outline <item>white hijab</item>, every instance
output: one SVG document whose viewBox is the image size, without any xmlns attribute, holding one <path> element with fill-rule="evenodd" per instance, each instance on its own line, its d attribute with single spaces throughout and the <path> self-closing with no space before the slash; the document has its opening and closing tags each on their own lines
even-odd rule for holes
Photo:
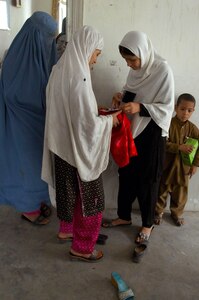
<svg viewBox="0 0 199 300">
<path fill-rule="evenodd" d="M 96 99 L 92 87 L 89 64 L 89 60 L 96 49 L 102 50 L 103 46 L 103 39 L 99 32 L 89 26 L 84 26 L 81 30 L 77 31 L 69 42 L 64 53 L 58 62 L 54 67 L 49 80 L 47 88 L 47 107 L 43 158 L 42 175 L 43 180 L 47 181 L 50 185 L 54 186 L 54 176 L 52 153 L 56 154 L 71 165 L 77 168 L 81 180 L 86 181 L 96 180 L 106 168 L 108 164 L 112 126 L 112 116 L 98 116 L 98 109 Z"/>
<path fill-rule="evenodd" d="M 141 68 L 137 70 L 130 69 L 124 89 L 136 93 L 135 101 L 143 104 L 149 113 L 151 117 L 140 117 L 138 113 L 132 116 L 132 130 L 134 138 L 142 132 L 152 118 L 159 127 L 162 128 L 162 136 L 167 136 L 173 111 L 174 111 L 174 83 L 173 74 L 171 69 L 165 60 L 156 53 L 150 40 L 144 32 L 132 31 L 127 33 L 121 41 L 120 45 L 130 50 L 134 54 L 141 59 Z"/>
</svg>

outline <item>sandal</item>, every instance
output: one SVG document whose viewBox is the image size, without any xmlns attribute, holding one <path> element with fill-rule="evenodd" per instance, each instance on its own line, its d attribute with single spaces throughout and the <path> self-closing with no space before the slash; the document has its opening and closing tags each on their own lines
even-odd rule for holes
<svg viewBox="0 0 199 300">
<path fill-rule="evenodd" d="M 155 225 L 160 225 L 162 223 L 163 217 L 163 213 L 162 213 L 155 215 L 154 222 Z"/>
<path fill-rule="evenodd" d="M 42 215 L 46 218 L 50 216 L 52 212 L 51 208 L 47 204 L 43 203 L 42 202 L 40 207 L 41 215 Z"/>
<path fill-rule="evenodd" d="M 50 220 L 46 218 L 42 215 L 40 214 L 35 220 L 31 220 L 23 214 L 21 216 L 22 219 L 27 221 L 33 224 L 34 225 L 47 225 L 50 221 Z"/>
<path fill-rule="evenodd" d="M 137 234 L 135 241 L 136 244 L 146 244 L 144 245 L 148 244 L 149 240 L 151 234 L 153 229 L 154 229 L 154 226 L 151 227 L 151 232 L 148 234 L 147 234 L 143 232 L 142 231 Z"/>
<path fill-rule="evenodd" d="M 111 275 L 111 281 L 114 286 L 118 289 L 118 296 L 120 300 L 133 300 L 134 298 L 134 294 L 132 290 L 132 289 L 129 288 L 125 282 L 117 272 L 112 272 Z"/>
<path fill-rule="evenodd" d="M 61 242 L 62 244 L 68 242 L 72 242 L 73 238 L 74 237 L 67 237 L 63 238 L 65 237 L 60 237 L 59 234 L 57 234 L 57 238 L 60 244 Z"/>
<path fill-rule="evenodd" d="M 97 262 L 103 258 L 103 252 L 101 251 L 94 250 L 89 257 L 86 257 L 79 255 L 74 254 L 70 251 L 69 253 L 70 257 L 71 260 L 76 261 L 81 261 L 94 263 Z"/>
<path fill-rule="evenodd" d="M 130 221 L 124 221 L 128 223 L 125 223 L 113 224 L 113 221 L 116 221 L 120 219 L 121 218 L 116 218 L 118 219 L 114 219 L 110 221 L 104 222 L 103 222 L 101 226 L 104 228 L 109 228 L 121 226 L 128 226 L 132 225 L 132 222 Z"/>
<path fill-rule="evenodd" d="M 180 227 L 184 225 L 185 224 L 184 220 L 185 219 L 181 217 L 177 218 L 179 217 L 175 217 L 171 215 L 171 217 L 173 220 L 176 226 Z"/>
</svg>

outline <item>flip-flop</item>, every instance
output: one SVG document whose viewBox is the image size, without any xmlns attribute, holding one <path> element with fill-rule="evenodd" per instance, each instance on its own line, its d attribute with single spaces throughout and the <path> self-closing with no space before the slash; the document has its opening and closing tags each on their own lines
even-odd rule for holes
<svg viewBox="0 0 199 300">
<path fill-rule="evenodd" d="M 121 226 L 128 226 L 132 225 L 132 222 L 131 221 L 128 223 L 115 224 L 115 226 L 112 222 L 115 220 L 110 220 L 112 221 L 103 222 L 101 226 L 104 228 L 111 228 Z"/>
<path fill-rule="evenodd" d="M 64 244 L 62 243 L 72 242 L 73 238 L 74 237 L 68 237 L 64 238 L 60 237 L 57 235 L 57 238 L 60 244 L 61 243 Z"/>
<path fill-rule="evenodd" d="M 118 296 L 120 300 L 133 300 L 134 298 L 134 294 L 132 290 L 128 286 L 125 282 L 117 272 L 112 272 L 111 275 L 111 281 L 114 286 L 118 289 Z"/>
<path fill-rule="evenodd" d="M 29 219 L 29 218 L 22 214 L 21 217 L 22 219 L 31 223 L 34 225 L 40 225 L 44 226 L 42 225 L 46 225 L 51 221 L 49 220 L 42 215 L 41 214 L 33 221 Z M 45 220 L 47 220 L 47 222 L 45 223 L 42 222 Z"/>
<path fill-rule="evenodd" d="M 103 257 L 103 252 L 101 251 L 94 250 L 91 255 L 87 258 L 88 257 L 85 257 L 78 255 L 73 254 L 71 251 L 69 252 L 70 258 L 71 260 L 76 261 L 81 261 L 85 262 L 94 263 L 99 262 Z"/>
</svg>

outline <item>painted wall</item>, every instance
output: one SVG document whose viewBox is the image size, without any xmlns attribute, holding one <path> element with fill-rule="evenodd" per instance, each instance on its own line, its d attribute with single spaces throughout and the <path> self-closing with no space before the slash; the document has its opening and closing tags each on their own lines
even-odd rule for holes
<svg viewBox="0 0 199 300">
<path fill-rule="evenodd" d="M 22 2 L 23 6 L 19 8 L 16 7 L 10 4 L 9 6 L 10 22 L 10 30 L 0 30 L 0 62 L 2 58 L 6 49 L 8 49 L 12 41 L 16 35 L 27 18 L 30 16 L 31 12 L 31 0 L 27 0 Z"/>
<path fill-rule="evenodd" d="M 12 41 L 18 32 L 20 30 L 26 19 L 30 17 L 33 12 L 38 11 L 44 11 L 51 14 L 51 12 L 52 0 L 47 0 L 43 1 L 39 0 L 24 0 L 26 1 L 22 1 L 22 7 L 18 8 L 12 5 L 10 0 L 9 10 L 10 18 L 10 30 L 0 30 L 0 62 L 3 57 L 5 50 L 8 49 Z"/>
<path fill-rule="evenodd" d="M 180 94 L 186 92 L 193 94 L 199 102 L 198 76 L 199 62 L 198 56 L 199 50 L 199 40 L 197 40 L 199 24 L 199 0 L 122 0 L 84 0 L 84 24 L 96 26 L 103 35 L 105 42 L 105 46 L 102 54 L 92 73 L 94 88 L 99 104 L 110 105 L 112 96 L 115 92 L 120 91 L 125 81 L 128 70 L 124 60 L 120 56 L 118 52 L 118 45 L 124 35 L 129 31 L 134 30 L 138 30 L 146 32 L 151 39 L 158 53 L 162 56 L 167 59 L 173 70 L 175 79 L 176 91 L 176 97 Z M 117 167 L 111 160 L 107 170 L 104 174 L 104 178 L 106 198 L 106 207 L 114 207 L 116 204 L 118 185 Z M 189 200 L 186 207 L 187 210 L 199 210 L 199 172 L 191 179 L 190 183 Z M 191 119 L 199 127 L 199 107 L 197 103 L 196 110 Z"/>
</svg>

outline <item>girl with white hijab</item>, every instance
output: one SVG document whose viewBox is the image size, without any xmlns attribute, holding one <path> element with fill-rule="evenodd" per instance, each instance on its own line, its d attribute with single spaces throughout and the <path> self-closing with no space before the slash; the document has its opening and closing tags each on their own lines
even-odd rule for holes
<svg viewBox="0 0 199 300">
<path fill-rule="evenodd" d="M 99 234 L 104 206 L 104 195 L 101 174 L 106 168 L 108 163 L 112 128 L 118 124 L 117 116 L 118 112 L 108 116 L 99 116 L 97 104 L 92 87 L 90 71 L 90 66 L 95 63 L 103 47 L 103 39 L 99 32 L 90 26 L 85 26 L 75 33 L 73 37 L 68 43 L 64 53 L 53 70 L 50 77 L 47 88 L 47 109 L 45 133 L 42 178 L 56 189 L 56 193 L 57 215 L 60 221 L 60 229 L 58 234 L 58 238 L 61 242 L 65 241 L 72 240 L 72 244 L 70 256 L 72 260 L 97 261 L 103 257 L 103 253 L 94 249 Z"/>
<path fill-rule="evenodd" d="M 121 107 L 124 112 L 128 114 L 132 121 L 132 131 L 138 155 L 132 158 L 128 166 L 119 169 L 118 217 L 110 222 L 103 223 L 103 227 L 110 227 L 131 224 L 131 216 L 132 204 L 137 196 L 141 212 L 142 222 L 142 227 L 136 238 L 136 243 L 142 243 L 148 241 L 153 226 L 155 203 L 156 203 L 160 176 L 162 171 L 165 142 L 167 136 L 174 107 L 174 83 L 173 74 L 171 69 L 165 60 L 156 53 L 150 40 L 144 32 L 132 31 L 126 34 L 119 45 L 119 49 L 120 53 L 125 60 L 130 70 L 122 93 L 117 93 L 113 98 L 113 105 L 116 107 Z M 126 104 L 122 103 L 122 98 L 125 91 L 132 92 L 132 99 Z"/>
</svg>

